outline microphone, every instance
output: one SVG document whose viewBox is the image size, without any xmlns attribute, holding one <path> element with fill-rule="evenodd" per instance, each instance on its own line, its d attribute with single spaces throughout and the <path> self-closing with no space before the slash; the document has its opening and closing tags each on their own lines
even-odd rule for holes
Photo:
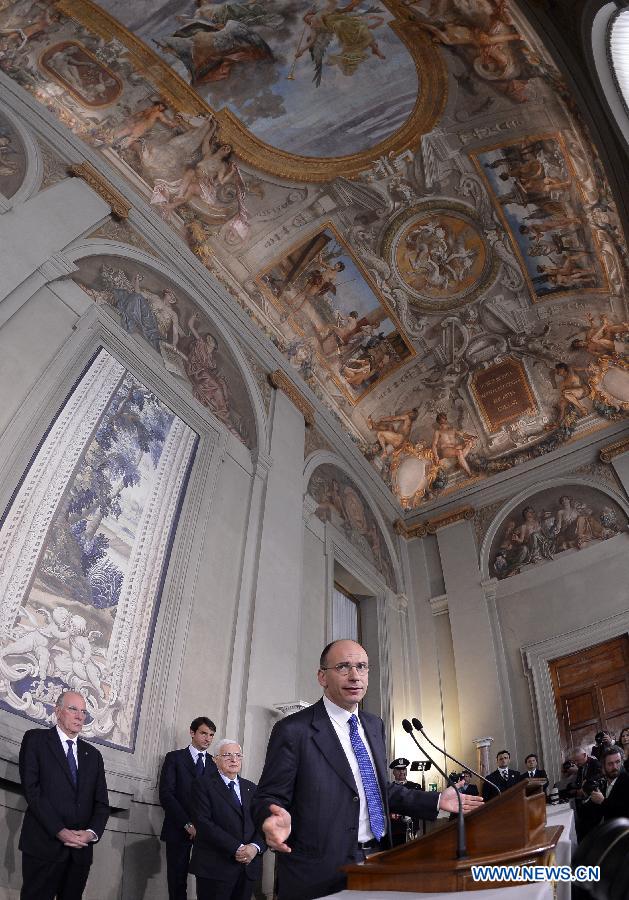
<svg viewBox="0 0 629 900">
<path fill-rule="evenodd" d="M 430 745 L 459 766 L 468 769 L 477 777 L 488 784 L 500 793 L 502 792 L 499 786 L 490 781 L 478 772 L 469 766 L 463 763 L 447 752 L 443 749 L 439 748 L 428 736 L 424 730 L 421 721 L 417 718 L 413 716 L 412 723 L 414 728 L 418 730 L 429 743 Z"/>
<path fill-rule="evenodd" d="M 468 856 L 466 846 L 465 827 L 462 802 L 460 792 L 454 785 L 451 785 L 456 792 L 458 802 L 457 825 L 457 847 L 456 854 L 458 859 L 466 858 Z M 411 737 L 418 748 L 428 759 L 437 770 L 444 778 L 447 784 L 450 784 L 450 780 L 447 775 L 421 746 L 417 740 L 413 732 L 413 725 L 405 718 L 402 722 L 402 727 Z"/>
</svg>

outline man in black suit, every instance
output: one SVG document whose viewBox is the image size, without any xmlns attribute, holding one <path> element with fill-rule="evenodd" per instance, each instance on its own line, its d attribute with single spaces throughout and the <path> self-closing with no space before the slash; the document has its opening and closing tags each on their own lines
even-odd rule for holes
<svg viewBox="0 0 629 900">
<path fill-rule="evenodd" d="M 343 865 L 362 861 L 369 852 L 385 848 L 387 843 L 388 810 L 423 819 L 435 819 L 440 808 L 451 812 L 458 808 L 456 792 L 452 786 L 440 793 L 411 790 L 393 783 L 387 791 L 385 735 L 383 722 L 379 717 L 359 710 L 358 705 L 367 691 L 369 662 L 364 648 L 352 640 L 338 640 L 327 646 L 322 653 L 317 677 L 325 695 L 317 703 L 278 722 L 271 733 L 264 768 L 253 803 L 254 820 L 263 828 L 268 846 L 277 852 L 279 900 L 312 900 L 343 889 L 347 880 L 340 870 Z M 479 798 L 463 797 L 464 808 L 469 811 L 482 802 Z"/>
<path fill-rule="evenodd" d="M 611 746 L 603 751 L 601 759 L 602 773 L 599 777 L 601 784 L 596 789 L 591 791 L 583 802 L 581 809 L 581 816 L 584 826 L 581 830 L 580 839 L 587 833 L 599 824 L 613 819 L 629 817 L 629 776 L 625 771 L 623 765 L 623 754 L 617 747 Z M 603 792 L 603 782 L 605 782 L 605 791 Z"/>
<path fill-rule="evenodd" d="M 461 793 L 471 796 L 479 796 L 478 787 L 472 783 L 472 771 L 463 769 L 461 774 L 462 778 L 462 782 L 460 784 L 456 785 Z"/>
<path fill-rule="evenodd" d="M 93 851 L 92 844 L 101 838 L 109 815 L 108 795 L 102 756 L 96 748 L 78 737 L 85 721 L 86 707 L 83 695 L 66 691 L 59 696 L 55 709 L 57 725 L 49 729 L 35 729 L 25 732 L 19 753 L 19 771 L 27 806 L 19 842 L 22 858 L 23 883 L 20 900 L 81 900 L 92 861 Z"/>
<path fill-rule="evenodd" d="M 545 770 L 538 767 L 538 760 L 536 754 L 529 754 L 525 759 L 525 771 L 521 773 L 521 780 L 528 778 L 533 779 L 545 779 L 544 792 L 546 792 L 549 785 L 549 781 Z"/>
<path fill-rule="evenodd" d="M 571 749 L 570 758 L 573 764 L 577 766 L 577 771 L 573 786 L 568 792 L 568 796 L 574 800 L 575 826 L 578 841 L 582 839 L 589 829 L 589 819 L 584 804 L 587 799 L 587 789 L 590 784 L 601 776 L 601 767 L 599 761 L 588 754 L 584 747 L 578 746 Z"/>
<path fill-rule="evenodd" d="M 510 760 L 510 753 L 506 750 L 501 750 L 496 754 L 497 765 L 497 769 L 490 773 L 486 780 L 497 786 L 498 790 L 494 790 L 485 782 L 483 782 L 482 795 L 485 801 L 492 799 L 496 797 L 505 790 L 514 786 L 520 779 L 520 773 L 509 768 Z"/>
<path fill-rule="evenodd" d="M 205 779 L 216 772 L 216 765 L 208 752 L 217 728 L 209 718 L 202 716 L 193 720 L 190 726 L 190 743 L 188 747 L 167 753 L 161 771 L 159 785 L 159 799 L 165 813 L 160 839 L 166 843 L 167 879 L 169 900 L 187 900 L 187 879 L 192 843 L 195 837 L 195 828 L 192 822 L 191 803 L 191 789 L 197 779 Z"/>
<path fill-rule="evenodd" d="M 192 816 L 196 833 L 189 870 L 196 876 L 197 900 L 250 900 L 255 882 L 260 879 L 262 871 L 262 854 L 266 848 L 263 834 L 255 827 L 251 814 L 251 799 L 257 785 L 239 776 L 242 765 L 242 748 L 234 741 L 226 739 L 219 742 L 214 760 L 218 768 L 211 777 L 199 780 L 195 785 L 192 794 Z"/>
</svg>

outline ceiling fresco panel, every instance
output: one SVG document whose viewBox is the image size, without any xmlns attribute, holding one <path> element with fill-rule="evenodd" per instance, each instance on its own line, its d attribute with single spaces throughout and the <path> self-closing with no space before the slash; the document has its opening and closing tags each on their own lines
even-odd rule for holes
<svg viewBox="0 0 629 900">
<path fill-rule="evenodd" d="M 512 0 L 317 0 L 148 3 L 19 0 L 0 9 L 0 68 L 122 173 L 285 356 L 409 512 L 426 502 L 530 461 L 608 425 L 629 412 L 627 249 L 606 175 L 576 103 L 546 49 Z"/>
</svg>

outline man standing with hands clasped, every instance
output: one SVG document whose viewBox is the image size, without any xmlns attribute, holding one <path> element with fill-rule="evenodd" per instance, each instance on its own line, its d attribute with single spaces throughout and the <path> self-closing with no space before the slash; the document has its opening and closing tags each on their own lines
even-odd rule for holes
<svg viewBox="0 0 629 900">
<path fill-rule="evenodd" d="M 215 758 L 217 769 L 212 776 L 196 783 L 192 798 L 192 813 L 196 834 L 189 871 L 196 875 L 198 900 L 250 900 L 255 882 L 262 876 L 262 854 L 266 848 L 262 833 L 256 829 L 251 816 L 251 801 L 256 785 L 240 776 L 242 764 L 242 749 L 238 743 L 229 739 L 219 741 Z"/>
<path fill-rule="evenodd" d="M 188 747 L 171 751 L 166 754 L 160 775 L 159 786 L 159 799 L 165 813 L 160 839 L 166 843 L 167 879 L 169 900 L 187 900 L 187 889 L 188 869 L 193 841 L 196 833 L 191 814 L 191 794 L 197 781 L 203 780 L 216 772 L 216 766 L 208 752 L 216 731 L 213 721 L 205 716 L 199 716 L 190 723 L 190 743 Z"/>
<path fill-rule="evenodd" d="M 20 900 L 81 900 L 92 861 L 92 844 L 102 836 L 109 814 L 108 795 L 102 756 L 95 747 L 78 738 L 84 724 L 86 713 L 85 700 L 81 694 L 68 691 L 59 696 L 55 709 L 57 724 L 49 729 L 32 729 L 24 734 L 19 756 L 19 770 L 27 806 L 19 842 L 22 858 L 23 883 Z"/>
<path fill-rule="evenodd" d="M 439 809 L 454 811 L 458 809 L 457 793 L 451 786 L 441 793 L 409 790 L 403 785 L 392 784 L 387 795 L 385 727 L 379 717 L 358 710 L 358 705 L 367 691 L 369 663 L 364 647 L 351 640 L 336 640 L 322 651 L 317 678 L 324 692 L 322 699 L 315 704 L 278 722 L 271 733 L 264 768 L 253 803 L 254 820 L 263 828 L 268 847 L 278 852 L 278 900 L 312 900 L 343 889 L 346 881 L 342 866 L 364 860 L 369 853 L 384 849 L 389 845 L 387 824 L 389 811 L 424 819 L 436 819 Z M 462 795 L 464 811 L 470 811 L 482 803 L 481 798 Z"/>
</svg>

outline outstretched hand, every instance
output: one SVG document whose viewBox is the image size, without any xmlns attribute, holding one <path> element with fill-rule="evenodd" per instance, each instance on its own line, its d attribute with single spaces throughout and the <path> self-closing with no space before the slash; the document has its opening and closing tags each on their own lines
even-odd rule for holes
<svg viewBox="0 0 629 900">
<path fill-rule="evenodd" d="M 454 787 L 448 787 L 441 793 L 439 801 L 439 809 L 449 812 L 458 813 L 458 805 L 457 792 Z M 484 802 L 483 797 L 465 794 L 461 794 L 462 809 L 464 813 L 468 813 L 480 807 Z"/>
<path fill-rule="evenodd" d="M 291 853 L 291 848 L 285 843 L 291 832 L 291 817 L 287 810 L 275 804 L 271 804 L 269 808 L 271 815 L 264 820 L 262 827 L 268 847 L 276 852 Z"/>
</svg>

